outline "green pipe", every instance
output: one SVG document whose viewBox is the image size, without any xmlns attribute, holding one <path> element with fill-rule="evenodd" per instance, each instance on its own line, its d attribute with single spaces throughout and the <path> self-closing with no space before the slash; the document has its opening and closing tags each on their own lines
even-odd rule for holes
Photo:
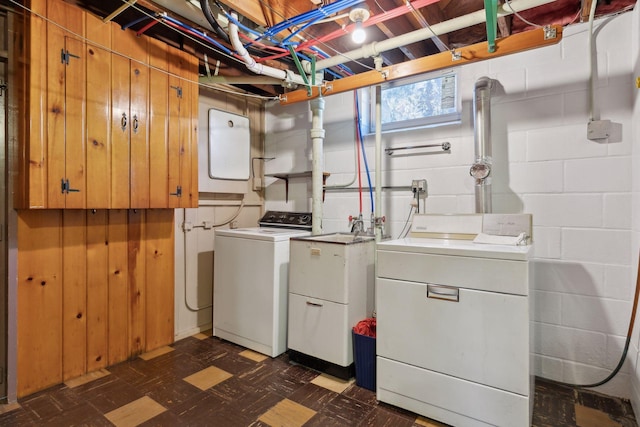
<svg viewBox="0 0 640 427">
<path fill-rule="evenodd" d="M 495 42 L 497 35 L 497 16 L 498 0 L 484 0 L 486 19 L 487 40 L 488 46 L 488 51 L 491 53 L 495 52 L 496 46 Z"/>
<path fill-rule="evenodd" d="M 310 86 L 306 75 L 293 46 L 289 46 L 289 50 L 292 56 L 299 73 L 302 78 L 307 89 L 308 95 L 309 96 L 313 95 L 312 94 L 312 90 L 311 86 Z"/>
</svg>

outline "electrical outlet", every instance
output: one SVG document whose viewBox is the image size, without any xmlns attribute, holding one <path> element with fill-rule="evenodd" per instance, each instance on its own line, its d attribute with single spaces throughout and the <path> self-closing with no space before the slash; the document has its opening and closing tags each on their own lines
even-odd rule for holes
<svg viewBox="0 0 640 427">
<path fill-rule="evenodd" d="M 427 197 L 427 183 L 426 179 L 420 179 L 416 180 L 412 180 L 412 186 L 411 184 L 412 191 L 415 195 L 417 193 L 419 197 L 423 199 Z"/>
</svg>

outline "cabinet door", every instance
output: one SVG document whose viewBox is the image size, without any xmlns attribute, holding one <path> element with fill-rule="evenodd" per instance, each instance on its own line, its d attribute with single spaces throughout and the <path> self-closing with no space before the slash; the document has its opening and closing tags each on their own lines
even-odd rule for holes
<svg viewBox="0 0 640 427">
<path fill-rule="evenodd" d="M 149 71 L 148 66 L 132 60 L 130 71 L 130 98 L 131 102 L 130 107 L 131 122 L 130 133 L 130 156 L 131 160 L 130 183 L 130 208 L 149 208 L 149 155 L 148 132 L 148 117 Z"/>
<path fill-rule="evenodd" d="M 47 26 L 47 63 L 48 79 L 47 108 L 48 112 L 47 141 L 47 199 L 46 208 L 85 208 L 85 187 L 84 112 L 85 86 L 77 82 L 85 82 L 84 42 L 72 37 L 57 25 L 50 22 Z M 77 34 L 84 35 L 84 22 L 82 10 L 71 6 L 63 2 L 49 2 L 47 11 L 49 19 Z"/>
<path fill-rule="evenodd" d="M 46 4 L 42 2 L 32 2 L 31 9 L 33 14 L 25 14 L 23 22 L 24 26 L 19 27 L 18 33 L 29 34 L 24 39 L 19 37 L 14 38 L 15 53 L 26 60 L 17 61 L 17 69 L 19 77 L 19 110 L 26 113 L 18 115 L 19 130 L 18 134 L 21 148 L 19 152 L 19 185 L 16 189 L 16 208 L 46 208 L 48 191 L 47 182 L 47 143 L 46 145 L 48 108 L 47 95 L 47 49 L 42 48 L 47 46 L 47 22 L 41 16 L 46 16 Z"/>
<path fill-rule="evenodd" d="M 149 144 L 150 166 L 150 208 L 168 208 L 169 198 L 168 167 L 169 163 L 168 148 L 168 127 L 169 77 L 167 73 L 167 45 L 160 41 L 152 39 L 149 44 L 149 61 L 150 65 L 149 78 Z"/>
<path fill-rule="evenodd" d="M 168 142 L 169 164 L 168 174 L 169 194 L 168 207 L 175 208 L 179 208 L 181 204 L 182 191 L 181 172 L 180 171 L 184 133 L 184 123 L 185 108 L 183 100 L 184 90 L 184 82 L 181 78 L 184 66 L 183 64 L 184 58 L 182 52 L 176 49 L 170 49 L 169 54 L 169 135 Z"/>
<path fill-rule="evenodd" d="M 111 54 L 111 61 L 112 72 L 111 77 L 111 98 L 112 102 L 111 111 L 111 186 L 110 190 L 111 196 L 111 208 L 129 208 L 129 173 L 130 167 L 129 144 L 129 130 L 131 119 L 129 110 L 130 98 L 129 88 L 130 66 L 128 59 L 117 54 Z"/>
<path fill-rule="evenodd" d="M 91 44 L 87 44 L 86 52 L 87 62 L 87 91 L 86 112 L 87 116 L 86 129 L 86 158 L 87 166 L 86 195 L 88 208 L 103 209 L 111 206 L 110 188 L 111 175 L 110 162 L 110 151 L 111 147 L 110 134 L 110 87 L 104 81 L 111 81 L 111 55 L 108 51 Z M 110 42 L 109 32 L 107 32 L 105 38 L 97 41 L 102 45 L 108 46 Z M 101 23 L 92 23 L 91 28 L 100 28 Z M 91 15 L 87 15 L 88 20 Z"/>
<path fill-rule="evenodd" d="M 197 123 L 198 113 L 197 58 L 188 53 L 173 49 L 169 49 L 169 143 L 168 147 L 169 157 L 169 188 L 170 192 L 169 207 L 197 207 L 198 202 L 197 179 Z"/>
<path fill-rule="evenodd" d="M 123 31 L 116 25 L 112 25 L 112 68 L 112 170 L 111 191 L 113 208 L 149 208 L 149 173 L 148 116 L 149 76 L 147 37 L 137 38 L 133 31 Z"/>
<path fill-rule="evenodd" d="M 187 98 L 189 103 L 189 113 L 186 119 L 185 128 L 188 133 L 184 151 L 182 171 L 183 171 L 183 194 L 181 207 L 198 207 L 198 172 L 197 168 L 198 162 L 197 151 L 198 143 L 197 139 L 198 135 L 198 105 L 199 89 L 197 81 L 198 75 L 198 58 L 188 54 L 187 63 L 187 69 L 184 75 L 185 79 L 185 86 L 189 86 L 189 97 Z"/>
</svg>

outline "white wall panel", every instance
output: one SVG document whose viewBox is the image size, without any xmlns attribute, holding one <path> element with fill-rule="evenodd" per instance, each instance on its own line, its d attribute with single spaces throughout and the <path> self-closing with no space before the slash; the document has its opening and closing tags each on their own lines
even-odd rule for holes
<svg viewBox="0 0 640 427">
<path fill-rule="evenodd" d="M 630 157 L 616 157 L 610 158 L 589 159 L 571 160 L 565 162 L 565 191 L 572 192 L 627 192 L 631 190 L 631 161 Z"/>
<path fill-rule="evenodd" d="M 525 210 L 533 215 L 533 224 L 543 226 L 588 227 L 598 227 L 602 226 L 603 220 L 603 199 L 601 195 L 595 194 L 563 194 L 535 194 L 524 196 Z"/>
<path fill-rule="evenodd" d="M 563 249 L 562 251 L 563 259 L 576 261 L 595 262 L 624 265 L 629 265 L 631 261 L 631 231 L 587 229 L 563 229 L 562 239 L 563 241 Z"/>
</svg>

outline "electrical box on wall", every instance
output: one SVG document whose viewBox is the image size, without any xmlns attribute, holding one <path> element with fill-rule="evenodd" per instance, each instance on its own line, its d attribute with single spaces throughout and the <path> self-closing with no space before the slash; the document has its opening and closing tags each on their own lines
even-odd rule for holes
<svg viewBox="0 0 640 427">
<path fill-rule="evenodd" d="M 208 107 L 201 104 L 199 119 L 199 192 L 232 193 L 247 193 L 250 174 L 250 125 L 248 117 Z"/>
</svg>

